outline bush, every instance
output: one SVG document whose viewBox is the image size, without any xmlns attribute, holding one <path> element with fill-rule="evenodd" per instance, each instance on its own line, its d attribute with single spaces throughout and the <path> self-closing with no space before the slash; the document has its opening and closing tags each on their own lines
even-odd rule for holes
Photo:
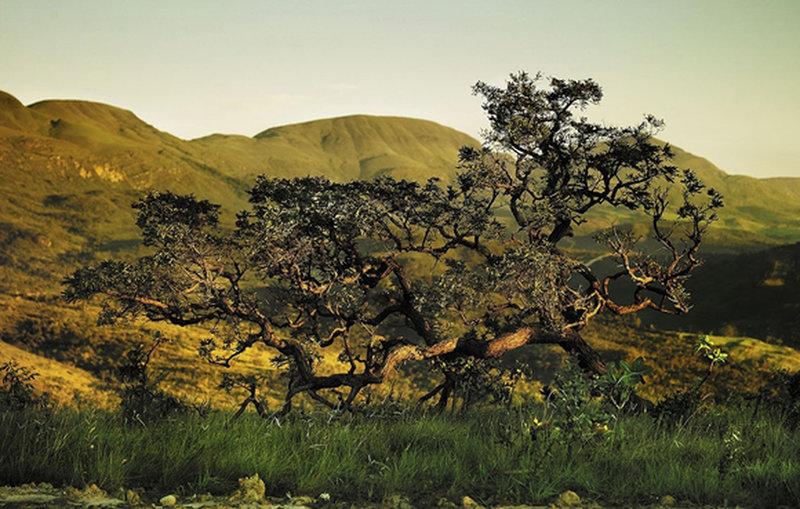
<svg viewBox="0 0 800 509">
<path fill-rule="evenodd" d="M 10 409 L 13 410 L 19 410 L 35 408 L 44 408 L 49 406 L 49 398 L 47 394 L 37 395 L 31 383 L 38 375 L 38 374 L 25 367 L 20 366 L 14 361 L 9 361 L 0 366 L 0 370 L 3 374 L 2 381 L 2 385 L 0 385 L 0 410 Z"/>
<path fill-rule="evenodd" d="M 637 358 L 633 363 L 623 362 L 609 365 L 606 374 L 599 376 L 585 374 L 576 363 L 569 360 L 564 370 L 556 376 L 554 388 L 545 387 L 542 392 L 545 397 L 548 409 L 551 413 L 541 422 L 537 420 L 533 429 L 534 434 L 543 429 L 563 437 L 566 441 L 579 440 L 584 441 L 613 432 L 614 425 L 620 416 L 626 413 L 642 411 L 645 401 L 637 395 L 638 386 L 652 369 L 644 364 L 643 358 Z"/>
<path fill-rule="evenodd" d="M 117 371 L 117 377 L 123 385 L 120 408 L 126 422 L 138 422 L 142 424 L 151 421 L 162 419 L 170 415 L 184 413 L 188 410 L 187 406 L 178 399 L 162 391 L 158 386 L 159 380 L 150 380 L 148 366 L 152 356 L 158 347 L 164 343 L 166 339 L 157 334 L 152 344 L 148 348 L 143 344 L 138 345 L 124 354 L 123 360 Z"/>
</svg>

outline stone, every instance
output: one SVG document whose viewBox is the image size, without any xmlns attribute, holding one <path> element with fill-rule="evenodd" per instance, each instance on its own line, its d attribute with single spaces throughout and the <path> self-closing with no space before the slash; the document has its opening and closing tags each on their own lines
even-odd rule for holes
<svg viewBox="0 0 800 509">
<path fill-rule="evenodd" d="M 240 488 L 228 500 L 234 502 L 254 503 L 263 501 L 265 496 L 265 483 L 260 479 L 258 473 L 252 476 L 239 479 Z"/>
<path fill-rule="evenodd" d="M 308 496 L 298 496 L 290 498 L 290 503 L 295 506 L 309 506 L 313 505 L 315 501 L 312 497 Z"/>
<path fill-rule="evenodd" d="M 384 509 L 414 509 L 413 505 L 411 505 L 408 498 L 398 494 L 390 494 L 385 497 L 381 506 Z"/>
<path fill-rule="evenodd" d="M 141 499 L 139 495 L 134 491 L 129 489 L 125 491 L 124 500 L 128 502 L 131 505 L 141 505 Z"/>
<path fill-rule="evenodd" d="M 568 490 L 562 493 L 557 500 L 555 505 L 558 507 L 575 507 L 581 505 L 581 499 L 578 494 L 573 491 Z"/>
<path fill-rule="evenodd" d="M 664 495 L 660 500 L 660 504 L 664 506 L 673 506 L 677 503 L 676 502 L 675 498 L 670 495 Z"/>
<path fill-rule="evenodd" d="M 0 504 L 4 507 L 8 504 L 14 505 L 18 504 L 22 504 L 22 507 L 27 507 L 28 504 L 43 505 L 52 503 L 55 507 L 55 502 L 59 497 L 54 495 L 30 493 L 23 493 L 21 494 L 6 494 L 0 495 Z"/>
<path fill-rule="evenodd" d="M 170 494 L 165 496 L 160 499 L 159 500 L 159 505 L 163 506 L 164 507 L 169 507 L 173 506 L 177 503 L 177 499 L 175 495 Z"/>
<path fill-rule="evenodd" d="M 484 507 L 475 501 L 475 500 L 468 496 L 464 496 L 462 499 L 462 507 L 465 509 L 484 509 Z"/>
</svg>

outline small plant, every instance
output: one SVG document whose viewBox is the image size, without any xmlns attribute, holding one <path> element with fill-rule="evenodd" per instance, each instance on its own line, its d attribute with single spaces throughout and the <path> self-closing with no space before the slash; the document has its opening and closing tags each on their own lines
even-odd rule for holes
<svg viewBox="0 0 800 509">
<path fill-rule="evenodd" d="M 483 360 L 472 358 L 462 358 L 445 362 L 439 360 L 433 362 L 434 366 L 447 373 L 446 380 L 451 381 L 451 389 L 452 407 L 455 411 L 457 401 L 460 400 L 460 411 L 465 412 L 481 403 L 497 404 L 506 406 L 510 405 L 516 387 L 528 374 L 529 369 L 519 363 L 512 367 L 505 367 L 496 359 Z M 434 395 L 435 391 L 423 397 L 424 401 Z"/>
<path fill-rule="evenodd" d="M 699 355 L 708 364 L 706 373 L 698 382 L 696 388 L 697 389 L 707 381 L 715 367 L 722 366 L 727 362 L 728 354 L 724 352 L 719 348 L 714 346 L 714 344 L 708 335 L 704 335 L 696 345 L 695 348 L 695 353 Z"/>
<path fill-rule="evenodd" d="M 642 400 L 637 394 L 638 390 L 638 385 L 644 383 L 644 378 L 653 371 L 652 367 L 646 365 L 642 357 L 638 357 L 631 364 L 621 360 L 618 364 L 613 363 L 608 365 L 606 373 L 596 379 L 597 388 L 603 396 L 605 402 L 615 410 L 614 416 L 624 411 L 641 410 Z"/>
<path fill-rule="evenodd" d="M 118 368 L 117 374 L 118 378 L 123 384 L 121 403 L 122 414 L 126 421 L 144 424 L 148 421 L 159 419 L 175 413 L 184 413 L 188 408 L 182 402 L 158 388 L 159 380 L 150 379 L 149 366 L 153 353 L 168 340 L 156 332 L 153 343 L 148 346 L 140 344 L 125 353 L 123 361 Z"/>
<path fill-rule="evenodd" d="M 238 418 L 244 412 L 248 405 L 253 405 L 258 415 L 265 418 L 268 417 L 267 412 L 268 407 L 266 402 L 257 397 L 257 388 L 259 383 L 263 381 L 263 377 L 252 376 L 224 373 L 222 380 L 218 387 L 228 393 L 234 390 L 242 390 L 246 392 L 247 396 L 240 404 L 239 408 L 232 418 L 233 421 Z"/>
<path fill-rule="evenodd" d="M 677 393 L 665 399 L 656 406 L 654 414 L 663 421 L 675 423 L 680 421 L 685 424 L 698 412 L 709 395 L 702 395 L 700 389 L 710 378 L 714 369 L 727 363 L 729 355 L 715 346 L 708 335 L 703 335 L 695 346 L 695 352 L 707 365 L 705 372 L 695 383 L 692 388 Z"/>
<path fill-rule="evenodd" d="M 633 409 L 641 399 L 637 395 L 637 387 L 652 370 L 641 357 L 630 363 L 623 361 L 618 364 L 609 365 L 606 373 L 602 376 L 588 375 L 581 370 L 577 364 L 569 360 L 564 370 L 556 376 L 555 388 L 545 387 L 542 392 L 546 399 L 547 407 L 552 413 L 541 420 L 535 419 L 531 430 L 534 435 L 542 431 L 548 431 L 562 437 L 567 441 L 578 440 L 585 441 L 597 436 L 603 436 L 613 432 L 613 426 L 621 414 Z"/>
<path fill-rule="evenodd" d="M 49 399 L 47 393 L 37 397 L 32 385 L 32 381 L 39 375 L 24 366 L 20 366 L 13 360 L 7 362 L 0 366 L 0 370 L 3 374 L 2 379 L 2 385 L 0 385 L 0 410 L 5 409 L 20 410 L 34 408 L 43 408 L 49 406 Z"/>
</svg>

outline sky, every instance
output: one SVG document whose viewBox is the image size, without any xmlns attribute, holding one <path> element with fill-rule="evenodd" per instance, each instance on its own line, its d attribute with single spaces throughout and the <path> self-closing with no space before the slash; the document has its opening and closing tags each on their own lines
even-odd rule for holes
<svg viewBox="0 0 800 509">
<path fill-rule="evenodd" d="M 593 79 L 604 88 L 603 103 L 586 111 L 590 119 L 614 125 L 638 124 L 649 112 L 667 123 L 658 137 L 711 161 L 728 173 L 758 176 L 800 176 L 800 2 L 796 0 L 485 0 L 481 1 L 285 0 L 136 0 L 0 0 L 0 88 L 27 104 L 47 99 L 77 99 L 97 101 L 128 109 L 157 128 L 188 140 L 214 133 L 253 135 L 275 126 L 349 114 L 393 115 L 429 119 L 476 136 L 487 126 L 480 99 L 470 92 L 477 80 L 501 86 L 512 72 L 524 71 L 567 79 Z"/>
</svg>

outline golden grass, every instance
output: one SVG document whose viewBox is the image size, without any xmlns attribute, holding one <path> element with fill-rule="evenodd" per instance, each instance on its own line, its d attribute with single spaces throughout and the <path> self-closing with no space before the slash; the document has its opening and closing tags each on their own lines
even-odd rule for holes
<svg viewBox="0 0 800 509">
<path fill-rule="evenodd" d="M 84 403 L 88 403 L 106 409 L 113 409 L 119 402 L 119 398 L 111 388 L 109 383 L 102 380 L 91 373 L 68 363 L 60 362 L 22 349 L 0 340 L 0 358 L 10 361 L 14 361 L 17 365 L 39 374 L 32 383 L 37 395 L 47 393 L 54 403 L 63 406 L 78 406 Z"/>
</svg>

